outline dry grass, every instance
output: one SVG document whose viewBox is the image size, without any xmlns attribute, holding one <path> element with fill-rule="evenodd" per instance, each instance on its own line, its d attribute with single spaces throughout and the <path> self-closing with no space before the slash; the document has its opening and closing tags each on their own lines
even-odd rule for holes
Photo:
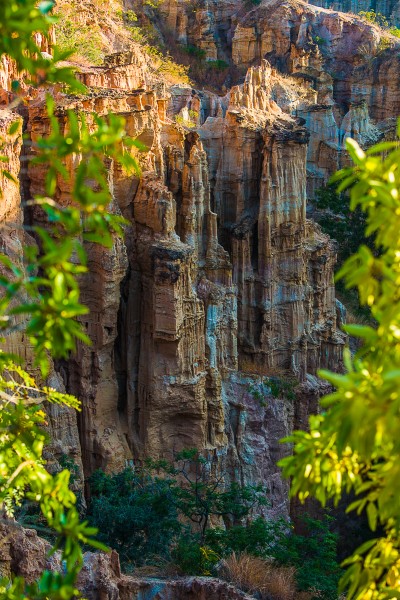
<svg viewBox="0 0 400 600">
<path fill-rule="evenodd" d="M 296 596 L 295 571 L 294 567 L 283 567 L 277 566 L 267 560 L 244 553 L 239 555 L 234 553 L 229 557 L 222 561 L 222 573 L 225 579 L 226 579 L 247 592 L 260 594 L 264 598 L 272 598 L 275 600 L 293 600 Z"/>
</svg>

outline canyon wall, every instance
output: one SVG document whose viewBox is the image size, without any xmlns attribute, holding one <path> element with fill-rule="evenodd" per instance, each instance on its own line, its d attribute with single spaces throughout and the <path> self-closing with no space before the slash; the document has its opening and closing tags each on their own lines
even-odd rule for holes
<svg viewBox="0 0 400 600">
<path fill-rule="evenodd" d="M 271 514 L 288 514 L 287 483 L 282 481 L 276 463 L 286 450 L 278 441 L 297 427 L 306 426 L 308 413 L 316 410 L 319 396 L 328 388 L 315 377 L 319 368 L 341 369 L 345 336 L 340 330 L 343 311 L 334 291 L 335 245 L 307 216 L 307 200 L 345 160 L 343 141 L 350 134 L 366 145 L 389 134 L 400 106 L 398 40 L 388 49 L 380 47 L 383 32 L 355 17 L 318 8 L 296 0 L 284 2 L 269 0 L 254 8 L 232 1 L 201 1 L 195 10 L 180 0 L 168 0 L 159 7 L 161 16 L 178 41 L 205 49 L 208 59 L 226 60 L 240 77 L 222 92 L 166 81 L 138 45 L 126 43 L 125 51 L 109 55 L 101 67 L 81 67 L 79 76 L 91 93 L 77 98 L 56 93 L 57 113 L 61 128 L 65 127 L 67 110 L 124 115 L 128 135 L 140 140 L 148 149 L 138 155 L 142 175 L 128 177 L 118 166 L 110 164 L 111 210 L 128 219 L 124 240 L 116 239 L 111 250 L 87 243 L 89 273 L 81 280 L 82 300 L 91 310 L 84 321 L 93 346 L 79 346 L 76 356 L 56 364 L 52 377 L 83 403 L 79 417 L 55 415 L 49 420 L 58 454 L 72 454 L 88 475 L 99 466 L 111 472 L 148 456 L 171 458 L 182 448 L 195 447 L 203 451 L 226 479 L 244 484 L 261 482 L 268 487 Z M 26 132 L 32 145 L 48 130 L 43 98 L 39 92 L 23 112 Z M 30 220 L 40 224 L 42 217 L 37 208 L 22 212 L 18 189 L 6 187 L 3 222 Z M 43 192 L 44 168 L 36 166 L 21 174 L 22 200 Z M 55 199 L 62 204 L 70 203 L 69 183 L 59 180 Z M 21 237 L 11 251 L 12 235 L 2 234 L 3 248 L 21 256 Z M 16 175 L 21 141 L 8 141 Z M 0 81 L 9 77 L 4 69 Z"/>
<path fill-rule="evenodd" d="M 352 136 L 365 146 L 393 133 L 394 120 L 400 112 L 400 95 L 398 83 L 400 60 L 400 40 L 389 33 L 355 15 L 319 8 L 301 1 L 268 0 L 253 8 L 242 2 L 203 0 L 194 9 L 182 0 L 168 0 L 159 9 L 167 25 L 164 29 L 166 37 L 172 33 L 184 44 L 204 50 L 208 60 L 224 60 L 237 69 L 236 75 L 265 59 L 281 73 L 291 76 L 296 93 L 308 91 L 308 102 L 290 102 L 280 106 L 286 111 L 305 120 L 305 125 L 310 133 L 307 158 L 307 196 L 312 199 L 316 190 L 326 183 L 331 174 L 345 163 L 344 145 L 347 137 Z M 198 24 L 207 22 L 207 45 L 203 30 Z"/>
<path fill-rule="evenodd" d="M 357 13 L 361 11 L 374 11 L 382 15 L 387 19 L 389 23 L 399 27 L 400 23 L 400 3 L 396 0 L 325 0 L 314 0 L 310 3 L 324 8 L 346 12 Z"/>
</svg>

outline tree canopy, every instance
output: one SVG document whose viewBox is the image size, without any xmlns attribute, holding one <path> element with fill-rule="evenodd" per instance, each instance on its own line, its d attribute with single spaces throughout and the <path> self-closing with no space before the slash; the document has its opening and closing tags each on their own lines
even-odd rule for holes
<svg viewBox="0 0 400 600">
<path fill-rule="evenodd" d="M 377 326 L 346 325 L 345 330 L 362 341 L 362 346 L 353 358 L 348 349 L 345 353 L 346 373 L 340 374 L 324 371 L 319 374 L 331 383 L 336 390 L 321 400 L 321 413 L 310 417 L 308 432 L 298 431 L 285 440 L 294 444 L 293 455 L 281 461 L 284 474 L 292 479 L 291 493 L 303 500 L 312 496 L 325 505 L 330 499 L 337 503 L 344 492 L 353 492 L 357 498 L 346 509 L 361 514 L 365 509 L 371 531 L 381 527 L 385 533 L 363 544 L 344 563 L 347 569 L 341 581 L 341 591 L 346 590 L 347 599 L 381 600 L 400 597 L 400 387 L 400 152 L 399 141 L 379 143 L 365 152 L 350 138 L 346 146 L 355 166 L 340 171 L 333 179 L 340 182 L 339 192 L 350 188 L 351 209 L 361 208 L 366 214 L 366 236 L 374 235 L 375 253 L 364 245 L 345 262 L 337 277 L 345 279 L 346 287 L 357 287 L 361 303 L 369 306 Z"/>
</svg>

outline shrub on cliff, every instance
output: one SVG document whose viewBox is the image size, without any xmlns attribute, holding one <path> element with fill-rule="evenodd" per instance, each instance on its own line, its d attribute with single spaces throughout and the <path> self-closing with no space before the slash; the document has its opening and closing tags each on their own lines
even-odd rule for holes
<svg viewBox="0 0 400 600">
<path fill-rule="evenodd" d="M 134 469 L 130 468 L 110 476 L 98 470 L 90 479 L 91 499 L 88 508 L 89 522 L 100 530 L 99 539 L 119 552 L 124 566 L 129 569 L 146 564 L 161 564 L 166 561 L 175 565 L 179 573 L 191 575 L 208 575 L 217 573 L 217 563 L 233 554 L 246 554 L 274 560 L 274 565 L 295 569 L 298 590 L 317 590 L 328 600 L 335 600 L 340 571 L 336 559 L 337 536 L 330 532 L 328 519 L 320 521 L 306 518 L 304 522 L 306 534 L 297 535 L 284 519 L 269 520 L 259 517 L 251 521 L 248 517 L 251 510 L 255 505 L 266 502 L 260 489 L 249 486 L 225 485 L 210 473 L 211 464 L 194 450 L 187 450 L 177 455 L 174 464 L 163 461 L 149 461 L 146 466 Z M 225 521 L 225 527 L 212 527 L 210 521 L 219 517 Z M 240 523 L 245 518 L 247 523 Z"/>
<path fill-rule="evenodd" d="M 348 325 L 346 331 L 362 340 L 362 346 L 353 358 L 347 350 L 344 357 L 347 373 L 339 374 L 324 371 L 319 374 L 333 384 L 335 391 L 322 400 L 323 413 L 310 417 L 308 432 L 297 431 L 286 440 L 294 444 L 294 454 L 281 462 L 285 475 L 292 478 L 291 493 L 303 500 L 313 496 L 323 504 L 330 500 L 338 503 L 344 493 L 354 492 L 355 499 L 347 508 L 347 512 L 366 513 L 374 537 L 360 546 L 344 563 L 347 569 L 341 581 L 340 590 L 345 590 L 348 600 L 377 600 L 400 597 L 400 484 L 399 471 L 400 437 L 399 432 L 400 396 L 399 392 L 400 364 L 400 141 L 380 143 L 364 152 L 354 140 L 347 140 L 347 148 L 355 166 L 340 172 L 335 179 L 340 182 L 339 191 L 350 188 L 351 208 L 361 207 L 367 219 L 366 235 L 375 235 L 375 255 L 365 244 L 344 264 L 338 276 L 345 279 L 347 287 L 357 287 L 361 303 L 368 305 L 377 327 Z"/>
<path fill-rule="evenodd" d="M 95 472 L 89 480 L 91 497 L 88 507 L 88 516 L 90 523 L 100 530 L 99 538 L 108 545 L 118 550 L 124 563 L 142 564 L 153 557 L 170 558 L 173 554 L 179 563 L 184 561 L 186 565 L 192 564 L 190 556 L 185 558 L 183 548 L 187 542 L 192 545 L 193 565 L 182 570 L 192 569 L 197 573 L 207 570 L 200 559 L 211 546 L 207 544 L 206 537 L 211 518 L 221 518 L 229 522 L 235 522 L 247 516 L 255 505 L 265 504 L 265 495 L 259 486 L 240 486 L 233 484 L 227 486 L 210 472 L 211 463 L 192 448 L 177 454 L 174 463 L 163 461 L 148 461 L 143 467 L 128 468 L 118 474 L 107 475 L 101 471 Z"/>
<path fill-rule="evenodd" d="M 61 51 L 70 52 L 75 57 L 81 57 L 93 65 L 98 65 L 102 63 L 103 55 L 103 45 L 100 25 L 92 18 L 90 24 L 81 21 L 80 16 L 80 7 L 76 3 L 57 0 L 57 12 L 58 20 L 55 26 L 57 43 Z"/>
</svg>

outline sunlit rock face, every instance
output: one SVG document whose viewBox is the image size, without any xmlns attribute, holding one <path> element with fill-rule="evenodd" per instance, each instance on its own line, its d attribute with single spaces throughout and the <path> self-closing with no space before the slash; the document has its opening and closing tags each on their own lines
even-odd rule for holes
<svg viewBox="0 0 400 600">
<path fill-rule="evenodd" d="M 336 12 L 340 9 L 356 13 L 360 10 L 368 10 L 367 4 L 354 2 L 324 3 L 324 9 L 300 0 L 263 0 L 259 6 L 245 8 L 242 2 L 221 1 L 217 5 L 212 1 L 199 2 L 194 12 L 183 4 L 183 0 L 169 0 L 162 9 L 171 28 L 186 41 L 182 43 L 198 47 L 209 53 L 210 43 L 203 47 L 203 39 L 198 23 L 207 17 L 208 38 L 213 40 L 213 51 L 208 58 L 229 61 L 240 72 L 267 59 L 279 72 L 291 75 L 296 81 L 297 89 L 308 90 L 308 101 L 300 104 L 279 104 L 284 111 L 305 119 L 305 125 L 310 133 L 307 160 L 307 196 L 312 199 L 316 190 L 326 183 L 331 173 L 345 163 L 345 140 L 350 135 L 364 145 L 369 145 L 392 131 L 394 125 L 389 121 L 400 113 L 399 79 L 399 39 L 354 14 Z M 396 2 L 377 2 L 374 9 L 388 15 L 399 9 Z"/>
<path fill-rule="evenodd" d="M 52 378 L 83 402 L 77 424 L 75 414 L 51 413 L 52 445 L 49 458 L 67 454 L 82 462 L 86 476 L 99 467 L 112 472 L 147 456 L 171 458 L 180 448 L 197 448 L 207 454 L 227 481 L 266 484 L 271 502 L 269 513 L 288 513 L 287 483 L 282 482 L 276 463 L 286 450 L 278 441 L 298 426 L 304 427 L 326 388 L 315 376 L 319 368 L 341 369 L 344 337 L 339 328 L 345 312 L 335 303 L 334 276 L 335 246 L 306 215 L 306 202 L 340 165 L 347 163 L 343 143 L 350 134 L 366 146 L 388 134 L 400 106 L 398 79 L 398 41 L 389 49 L 380 48 L 382 32 L 358 19 L 294 0 L 283 2 L 268 0 L 249 10 L 233 0 L 201 2 L 195 11 L 179 0 L 168 0 L 161 6 L 164 19 L 179 41 L 202 48 L 210 60 L 226 60 L 238 76 L 219 93 L 182 84 L 168 85 L 135 45 L 108 57 L 102 67 L 81 67 L 79 77 L 90 88 L 87 97 L 74 98 L 56 92 L 57 114 L 61 129 L 66 125 L 66 110 L 124 115 L 128 135 L 138 139 L 148 148 L 136 156 L 141 166 L 141 176 L 129 175 L 112 163 L 108 165 L 113 210 L 128 220 L 124 240 L 115 240 L 112 249 L 87 244 L 89 272 L 81 281 L 82 301 L 91 309 L 84 322 L 93 346 L 79 346 L 77 354 L 56 367 Z M 3 180 L 2 222 L 44 222 L 38 209 L 21 210 L 19 190 Z M 32 143 L 49 130 L 41 92 L 25 108 L 25 129 Z M 44 169 L 38 165 L 21 173 L 23 199 L 43 193 Z M 2 233 L 3 246 L 21 259 L 23 243 L 18 235 Z M 21 137 L 6 142 L 13 172 L 18 176 Z M 55 199 L 65 206 L 71 201 L 70 183 L 59 179 Z M 8 64 L 0 72 L 3 90 L 11 94 L 12 67 Z M 72 175 L 78 156 L 65 165 Z M 13 338 L 8 342 L 19 351 L 22 342 Z"/>
<path fill-rule="evenodd" d="M 303 119 L 291 116 L 292 109 L 303 110 L 315 100 L 315 91 L 280 75 L 267 61 L 248 70 L 244 83 L 233 87 L 224 97 L 183 86 L 169 88 L 146 72 L 142 58 L 125 53 L 109 58 L 105 66 L 82 70 L 81 79 L 96 86 L 86 98 L 57 97 L 57 115 L 62 129 L 66 124 L 66 109 L 125 115 L 127 134 L 142 141 L 149 150 L 137 156 L 142 168 L 141 177 L 129 176 L 115 165 L 109 164 L 109 178 L 113 199 L 110 209 L 123 215 L 129 221 L 124 240 L 116 240 L 111 250 L 87 244 L 89 273 L 81 279 L 82 301 L 91 309 L 84 322 L 93 346 L 79 346 L 77 355 L 57 366 L 59 383 L 82 401 L 82 411 L 73 427 L 56 415 L 51 419 L 55 440 L 61 440 L 70 455 L 74 437 L 87 475 L 99 466 L 112 472 L 149 455 L 170 458 L 182 448 L 195 447 L 205 452 L 228 481 L 265 484 L 269 491 L 271 514 L 287 514 L 287 483 L 282 482 L 276 463 L 285 451 L 278 441 L 295 427 L 299 411 L 294 391 L 272 395 L 268 377 L 304 382 L 318 398 L 320 385 L 312 377 L 320 367 L 340 368 L 344 338 L 337 328 L 333 278 L 335 254 L 332 242 L 306 217 L 306 164 L 310 138 Z M 49 130 L 42 97 L 38 96 L 28 107 L 27 132 L 33 144 Z M 24 177 L 24 187 L 31 196 L 43 193 L 44 168 L 32 165 Z M 55 199 L 66 206 L 71 200 L 71 184 L 59 179 Z M 28 218 L 37 223 L 43 222 L 40 210 L 31 208 Z M 65 164 L 72 175 L 76 157 Z M 195 109 L 197 122 L 185 125 Z"/>
</svg>

